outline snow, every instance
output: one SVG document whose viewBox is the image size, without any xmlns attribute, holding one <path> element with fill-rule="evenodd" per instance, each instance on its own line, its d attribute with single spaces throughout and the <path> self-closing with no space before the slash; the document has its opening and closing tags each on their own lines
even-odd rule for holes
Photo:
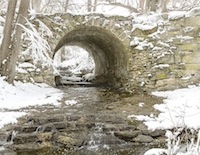
<svg viewBox="0 0 200 155">
<path fill-rule="evenodd" d="M 142 102 L 137 105 L 140 107 L 144 107 L 145 103 Z"/>
<path fill-rule="evenodd" d="M 200 122 L 198 121 L 200 118 L 200 90 L 200 86 L 190 86 L 190 87 L 182 89 L 178 89 L 173 91 L 153 92 L 153 95 L 155 95 L 159 97 L 163 97 L 166 99 L 164 99 L 162 104 L 156 104 L 155 103 L 154 108 L 160 111 L 160 113 L 157 117 L 143 116 L 140 115 L 138 116 L 133 115 L 128 117 L 135 117 L 139 120 L 144 121 L 144 123 L 149 127 L 147 128 L 151 130 L 162 129 L 169 129 L 183 127 L 189 128 L 196 129 L 196 130 L 200 128 Z"/>
<path fill-rule="evenodd" d="M 103 4 L 99 4 L 101 5 L 98 5 L 96 9 L 96 13 L 105 14 L 103 15 L 110 16 L 116 16 L 114 15 L 122 16 L 126 16 L 124 17 L 130 16 L 130 12 L 131 13 L 129 9 L 119 6 L 113 5 Z"/>
<path fill-rule="evenodd" d="M 143 155 L 164 155 L 162 154 L 166 153 L 168 152 L 164 149 L 156 148 L 152 148 L 154 149 L 151 149 L 144 153 L 146 154 Z"/>
<path fill-rule="evenodd" d="M 185 17 L 186 11 L 171 11 L 170 13 L 169 11 L 168 19 L 171 20 L 175 20 L 180 18 Z"/>
<path fill-rule="evenodd" d="M 77 101 L 73 100 L 66 100 L 65 103 L 66 105 L 71 106 L 77 104 Z"/>
<path fill-rule="evenodd" d="M 186 146 L 183 146 L 178 143 L 177 133 L 178 135 L 179 131 L 177 131 L 174 133 L 171 132 L 170 129 L 181 129 L 179 130 L 188 129 L 198 131 L 200 127 L 200 122 L 198 121 L 200 118 L 200 86 L 190 86 L 187 88 L 179 89 L 171 91 L 165 91 L 153 92 L 152 94 L 159 97 L 163 97 L 166 99 L 164 99 L 162 104 L 156 104 L 155 103 L 154 108 L 160 111 L 160 114 L 157 116 L 151 115 L 147 116 L 141 115 L 131 115 L 127 117 L 130 118 L 135 118 L 138 120 L 143 121 L 145 125 L 147 125 L 148 129 L 150 130 L 154 130 L 158 129 L 167 130 L 166 135 L 168 143 L 168 148 L 166 149 L 156 149 L 156 148 L 148 150 L 144 155 L 163 155 L 163 153 L 169 154 L 184 155 L 193 155 L 198 154 L 199 151 L 198 142 L 200 139 L 200 131 L 198 135 L 197 134 L 198 139 L 197 143 L 194 143 L 190 138 L 191 142 L 191 143 Z M 176 142 L 175 146 L 172 142 Z M 186 150 L 188 151 L 183 151 Z"/>
<path fill-rule="evenodd" d="M 130 42 L 130 46 L 132 47 L 136 47 L 134 48 L 141 51 L 144 50 L 146 48 L 153 48 L 154 46 L 152 43 L 147 40 L 145 40 L 142 38 L 138 37 L 134 37 L 134 39 Z"/>
<path fill-rule="evenodd" d="M 95 67 L 95 63 L 91 54 L 87 51 L 80 47 L 76 46 L 65 46 L 65 47 L 57 52 L 54 58 L 54 62 L 53 62 L 56 69 L 55 74 L 61 75 L 61 83 L 65 83 L 67 81 L 75 82 L 86 81 L 90 81 L 94 79 L 95 77 L 93 71 L 94 73 Z"/>
<path fill-rule="evenodd" d="M 13 123 L 11 124 L 17 123 L 17 119 L 27 114 L 24 112 L 0 112 L 0 128 L 1 128 L 6 124 Z"/>
<path fill-rule="evenodd" d="M 200 7 L 198 7 L 191 9 L 188 13 L 187 11 L 186 17 L 190 17 L 200 15 Z"/>
<path fill-rule="evenodd" d="M 72 77 L 62 77 L 62 80 L 67 81 L 65 80 L 75 82 L 79 82 L 83 80 L 81 77 L 78 77 L 74 75 L 70 76 Z"/>
<path fill-rule="evenodd" d="M 34 68 L 35 69 L 37 67 L 32 64 L 27 62 L 24 62 L 19 64 L 19 68 Z"/>
<path fill-rule="evenodd" d="M 28 73 L 26 70 L 18 67 L 16 67 L 16 71 L 19 73 L 26 74 Z"/>
<path fill-rule="evenodd" d="M 94 79 L 95 77 L 94 73 L 88 73 L 83 76 L 84 81 L 90 81 Z"/>
<path fill-rule="evenodd" d="M 140 24 L 134 24 L 133 26 L 133 30 L 131 31 L 133 31 L 138 28 L 138 29 L 143 30 L 149 30 L 153 29 L 157 27 L 157 24 L 151 24 L 153 25 L 147 24 L 148 25 Z"/>
<path fill-rule="evenodd" d="M 24 108 L 30 106 L 34 106 L 48 104 L 59 105 L 59 101 L 62 97 L 63 93 L 59 90 L 51 87 L 45 84 L 35 84 L 27 83 L 15 82 L 15 86 L 11 85 L 6 82 L 5 82 L 3 77 L 0 77 L 0 128 L 2 127 L 6 124 L 12 123 L 16 123 L 18 118 L 27 114 L 19 109 Z"/>
<path fill-rule="evenodd" d="M 152 68 L 158 69 L 156 68 L 162 69 L 171 67 L 168 65 L 170 64 L 158 64 L 160 65 L 156 65 Z"/>
</svg>

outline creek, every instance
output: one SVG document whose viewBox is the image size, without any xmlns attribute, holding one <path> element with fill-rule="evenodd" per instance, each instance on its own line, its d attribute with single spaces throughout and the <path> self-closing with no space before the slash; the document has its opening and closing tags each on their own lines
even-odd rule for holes
<svg viewBox="0 0 200 155">
<path fill-rule="evenodd" d="M 64 91 L 64 97 L 59 106 L 46 105 L 42 106 L 29 107 L 23 110 L 30 114 L 18 120 L 18 124 L 6 126 L 1 133 L 0 139 L 2 147 L 0 150 L 0 155 L 66 155 L 101 155 L 105 154 L 112 155 L 141 155 L 150 148 L 163 146 L 165 142 L 164 131 L 148 131 L 146 126 L 141 122 L 134 119 L 129 119 L 128 116 L 133 114 L 136 115 L 144 115 L 157 114 L 159 113 L 152 108 L 152 104 L 161 103 L 162 99 L 147 94 L 139 93 L 131 94 L 104 87 L 88 87 L 72 86 L 74 87 L 62 86 L 64 87 L 58 87 Z M 2 138 L 4 135 L 5 139 Z M 141 102 L 143 106 L 141 107 Z"/>
</svg>

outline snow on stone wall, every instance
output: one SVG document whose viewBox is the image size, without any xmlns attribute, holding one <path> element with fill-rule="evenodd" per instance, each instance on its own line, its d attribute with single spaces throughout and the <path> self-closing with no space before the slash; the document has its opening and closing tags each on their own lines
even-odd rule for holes
<svg viewBox="0 0 200 155">
<path fill-rule="evenodd" d="M 96 55 L 96 59 L 101 58 L 98 63 L 104 63 L 104 67 L 110 65 L 111 70 L 103 68 L 101 72 L 113 72 L 109 74 L 108 79 L 115 79 L 113 83 L 117 85 L 121 76 L 122 78 L 123 87 L 128 90 L 133 90 L 136 88 L 140 88 L 145 91 L 158 90 L 165 90 L 178 88 L 187 86 L 191 84 L 199 84 L 200 78 L 200 55 L 199 51 L 200 47 L 200 16 L 197 12 L 195 15 L 191 15 L 192 10 L 190 13 L 185 12 L 178 13 L 177 16 L 173 13 L 160 15 L 160 14 L 146 16 L 142 15 L 136 15 L 127 17 L 113 16 L 106 17 L 106 16 L 98 14 L 81 15 L 59 14 L 48 16 L 43 16 L 37 17 L 46 24 L 53 33 L 53 36 L 46 38 L 54 52 L 64 44 L 66 39 L 70 39 L 71 43 L 77 43 L 81 46 L 84 42 L 84 38 L 96 40 L 92 43 L 97 45 L 88 46 L 89 50 L 92 50 L 95 58 L 95 50 L 100 52 L 101 50 L 96 48 L 97 46 L 101 48 L 101 44 L 108 49 L 107 54 L 105 48 L 102 56 Z M 64 37 L 71 33 L 77 35 L 73 38 Z M 81 31 L 85 28 L 92 37 L 87 37 L 86 31 Z M 102 28 L 102 34 L 95 31 L 100 29 L 97 28 Z M 45 78 L 45 73 L 41 75 Z M 53 72 L 48 74 L 53 76 Z M 101 40 L 105 37 L 105 41 Z M 46 82 L 50 80 L 42 80 Z M 192 12 L 198 11 L 197 9 Z M 79 35 L 80 39 L 77 39 Z M 90 32 L 90 27 L 92 28 Z M 78 33 L 76 34 L 76 29 Z"/>
</svg>

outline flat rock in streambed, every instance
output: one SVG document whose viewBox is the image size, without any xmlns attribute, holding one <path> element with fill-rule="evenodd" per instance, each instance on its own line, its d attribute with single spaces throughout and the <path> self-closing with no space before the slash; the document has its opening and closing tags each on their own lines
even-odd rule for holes
<svg viewBox="0 0 200 155">
<path fill-rule="evenodd" d="M 154 141 L 154 140 L 151 136 L 143 135 L 138 135 L 137 137 L 133 139 L 134 142 L 145 143 L 149 143 Z"/>
</svg>

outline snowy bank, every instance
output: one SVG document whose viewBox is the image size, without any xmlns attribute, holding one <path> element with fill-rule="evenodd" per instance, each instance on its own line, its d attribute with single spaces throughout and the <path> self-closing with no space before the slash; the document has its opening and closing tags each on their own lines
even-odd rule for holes
<svg viewBox="0 0 200 155">
<path fill-rule="evenodd" d="M 154 108 L 160 111 L 160 113 L 157 117 L 155 116 L 141 116 L 143 115 L 138 116 L 134 115 L 128 117 L 135 117 L 139 120 L 144 121 L 145 125 L 147 125 L 150 130 L 161 129 L 169 129 L 182 127 L 195 129 L 199 129 L 200 127 L 200 122 L 198 121 L 200 118 L 200 86 L 190 86 L 190 87 L 182 89 L 178 89 L 173 91 L 153 92 L 153 95 L 155 95 L 159 97 L 163 97 L 165 98 L 162 104 L 156 104 L 155 103 Z"/>
<path fill-rule="evenodd" d="M 148 128 L 149 130 L 153 130 L 160 129 L 167 130 L 166 134 L 167 140 L 167 149 L 162 149 L 158 148 L 148 150 L 144 155 L 161 155 L 165 154 L 184 155 L 195 155 L 199 154 L 200 150 L 199 145 L 200 135 L 200 131 L 198 131 L 200 127 L 200 121 L 199 123 L 200 115 L 200 86 L 190 86 L 187 88 L 171 91 L 153 92 L 152 94 L 156 96 L 165 98 L 162 104 L 154 104 L 154 108 L 160 111 L 160 114 L 157 116 L 152 115 L 148 116 L 140 115 L 132 115 L 127 117 L 132 118 L 136 118 L 137 120 L 144 121 L 144 123 Z M 194 141 L 194 139 L 190 139 L 191 142 L 186 145 L 181 144 L 180 137 L 177 136 L 181 133 L 183 129 L 189 129 L 189 130 L 198 132 L 198 135 L 194 135 L 198 138 L 198 142 Z M 170 129 L 176 129 L 173 133 Z M 187 135 L 189 139 L 192 138 Z"/>
<path fill-rule="evenodd" d="M 6 124 L 11 123 L 16 123 L 18 118 L 26 114 L 25 112 L 22 112 L 18 109 L 24 108 L 30 106 L 40 105 L 49 104 L 57 105 L 59 104 L 59 100 L 61 99 L 63 95 L 61 91 L 57 89 L 51 87 L 45 84 L 35 84 L 27 83 L 15 82 L 15 86 L 9 84 L 3 80 L 3 77 L 0 77 L 0 127 L 2 127 Z M 15 112 L 11 111 L 15 110 Z M 16 112 L 17 109 L 18 112 Z"/>
</svg>

